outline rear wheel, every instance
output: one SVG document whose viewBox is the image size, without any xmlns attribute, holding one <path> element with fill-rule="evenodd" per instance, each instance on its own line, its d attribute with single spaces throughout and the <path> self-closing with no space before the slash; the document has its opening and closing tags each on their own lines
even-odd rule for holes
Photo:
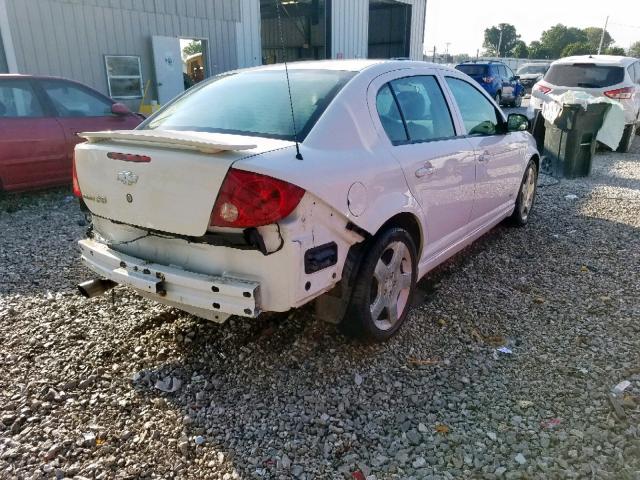
<svg viewBox="0 0 640 480">
<path fill-rule="evenodd" d="M 407 231 L 401 228 L 391 228 L 375 237 L 362 262 L 348 307 L 340 325 L 341 329 L 349 335 L 373 341 L 383 341 L 395 334 L 405 320 L 409 311 L 417 277 L 417 256 L 415 244 Z"/>
<path fill-rule="evenodd" d="M 538 170 L 535 162 L 532 158 L 529 163 L 525 172 L 518 194 L 514 211 L 510 218 L 511 223 L 517 226 L 523 226 L 527 224 L 534 204 L 537 185 Z"/>
<path fill-rule="evenodd" d="M 633 143 L 636 131 L 636 126 L 637 125 L 634 124 L 625 126 L 622 137 L 620 141 L 619 145 L 616 151 L 620 153 L 628 153 Z"/>
</svg>

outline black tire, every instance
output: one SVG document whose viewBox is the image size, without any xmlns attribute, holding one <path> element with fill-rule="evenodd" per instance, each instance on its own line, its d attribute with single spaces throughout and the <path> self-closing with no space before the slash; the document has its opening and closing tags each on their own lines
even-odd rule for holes
<svg viewBox="0 0 640 480">
<path fill-rule="evenodd" d="M 633 143 L 635 137 L 636 131 L 636 124 L 626 125 L 624 129 L 623 134 L 616 152 L 621 153 L 628 153 Z"/>
<path fill-rule="evenodd" d="M 509 223 L 515 226 L 521 227 L 526 225 L 529 220 L 531 212 L 535 203 L 535 197 L 537 189 L 538 168 L 534 160 L 532 158 L 528 164 L 519 188 L 514 211 L 509 218 Z M 526 194 L 525 188 L 530 185 L 529 182 L 530 178 L 529 175 L 530 171 L 533 176 L 533 183 L 530 201 L 525 198 Z"/>
<path fill-rule="evenodd" d="M 502 104 L 502 96 L 500 91 L 498 91 L 495 96 L 494 99 L 498 106 L 501 106 Z"/>
<path fill-rule="evenodd" d="M 401 228 L 393 227 L 376 235 L 365 253 L 355 280 L 352 294 L 344 316 L 340 323 L 340 329 L 347 335 L 365 340 L 377 342 L 385 341 L 395 334 L 404 322 L 410 309 L 417 279 L 417 251 L 414 241 L 407 231 Z M 379 285 L 376 276 L 376 269 L 379 261 L 390 266 L 398 254 L 401 258 L 398 267 L 399 277 L 392 278 L 384 285 Z M 377 318 L 373 318 L 372 309 L 376 303 L 377 308 L 386 299 L 390 302 L 394 302 L 393 298 L 397 290 L 398 295 L 395 299 L 396 313 L 397 320 L 391 321 L 393 315 L 385 306 L 378 314 Z M 401 288 L 402 278 L 410 278 L 409 288 Z M 402 305 L 402 312 L 397 312 L 398 299 Z M 411 272 L 407 271 L 409 261 Z M 398 245 L 403 244 L 406 250 Z M 390 317 L 385 320 L 384 315 Z M 389 294 L 385 295 L 387 290 Z"/>
</svg>

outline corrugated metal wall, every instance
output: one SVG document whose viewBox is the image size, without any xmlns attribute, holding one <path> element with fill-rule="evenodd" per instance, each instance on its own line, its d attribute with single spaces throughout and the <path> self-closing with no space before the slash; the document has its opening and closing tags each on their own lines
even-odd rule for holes
<svg viewBox="0 0 640 480">
<path fill-rule="evenodd" d="M 104 93 L 108 92 L 104 55 L 135 55 L 141 57 L 143 80 L 153 79 L 153 67 L 151 37 L 157 35 L 208 40 L 208 59 L 210 72 L 214 73 L 261 63 L 259 31 L 259 0 L 6 0 L 19 71 L 23 73 L 56 75 L 75 79 L 91 86 Z"/>
<path fill-rule="evenodd" d="M 332 0 L 332 58 L 336 58 L 340 55 L 344 58 L 367 58 L 368 52 L 369 0 Z M 410 57 L 415 60 L 423 60 L 423 50 L 426 4 L 427 0 L 398 0 L 399 2 L 412 5 L 410 51 Z"/>
</svg>

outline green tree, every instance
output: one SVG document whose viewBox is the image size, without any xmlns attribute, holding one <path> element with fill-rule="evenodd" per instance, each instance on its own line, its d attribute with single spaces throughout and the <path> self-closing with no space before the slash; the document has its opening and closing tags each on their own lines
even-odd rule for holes
<svg viewBox="0 0 640 480">
<path fill-rule="evenodd" d="M 640 58 L 640 41 L 636 41 L 638 42 L 633 43 L 629 49 L 628 51 L 628 55 L 634 57 Z"/>
<path fill-rule="evenodd" d="M 592 48 L 592 52 L 596 53 L 599 47 L 602 34 L 602 28 L 596 27 L 588 27 L 583 30 L 587 38 L 587 41 Z M 605 32 L 603 43 L 603 51 L 607 51 L 605 50 L 614 43 L 614 39 L 610 36 L 609 32 Z"/>
<path fill-rule="evenodd" d="M 562 57 L 565 57 L 577 55 L 587 55 L 593 53 L 592 46 L 587 42 L 576 42 L 568 45 L 563 49 L 561 53 Z"/>
<path fill-rule="evenodd" d="M 501 23 L 497 26 L 485 29 L 483 46 L 486 50 L 487 55 L 494 56 L 505 56 L 513 50 L 520 38 L 521 37 L 517 33 L 515 26 L 505 23 Z M 502 32 L 502 40 L 500 40 L 501 34 Z"/>
<path fill-rule="evenodd" d="M 616 46 L 612 46 L 607 49 L 603 52 L 609 55 L 613 55 L 624 56 L 626 55 L 626 51 L 622 47 Z"/>
<path fill-rule="evenodd" d="M 194 54 L 198 53 L 202 53 L 202 42 L 200 41 L 192 41 L 184 47 L 182 51 L 184 57 L 187 57 Z"/>
<path fill-rule="evenodd" d="M 549 59 L 551 55 L 548 49 L 542 45 L 541 41 L 532 41 L 528 48 L 528 58 L 533 59 Z"/>
<path fill-rule="evenodd" d="M 519 40 L 516 45 L 513 49 L 512 53 L 514 57 L 519 58 L 529 58 L 529 50 L 525 42 L 520 40 Z"/>
<path fill-rule="evenodd" d="M 587 42 L 587 36 L 583 30 L 573 27 L 568 27 L 562 24 L 558 24 L 541 33 L 541 44 L 548 50 L 550 57 L 557 58 L 561 56 L 564 49 L 568 44 Z"/>
</svg>

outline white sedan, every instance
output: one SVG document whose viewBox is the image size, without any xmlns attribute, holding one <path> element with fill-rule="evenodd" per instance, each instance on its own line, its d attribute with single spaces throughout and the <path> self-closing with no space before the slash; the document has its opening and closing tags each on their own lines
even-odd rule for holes
<svg viewBox="0 0 640 480">
<path fill-rule="evenodd" d="M 515 225 L 526 225 L 534 203 L 539 156 L 523 115 L 511 114 L 507 120 L 497 105 L 472 79 L 453 69 L 423 62 L 371 60 L 299 62 L 289 65 L 290 97 L 284 65 L 273 65 L 227 73 L 205 81 L 174 100 L 133 131 L 82 133 L 88 142 L 75 147 L 74 191 L 93 218 L 89 236 L 79 242 L 83 262 L 100 277 L 79 285 L 85 296 L 95 296 L 120 283 L 145 296 L 219 323 L 232 315 L 253 318 L 264 312 L 283 312 L 315 300 L 318 317 L 340 324 L 350 334 L 381 341 L 395 333 L 407 317 L 416 283 L 422 276 L 508 217 Z"/>
</svg>

